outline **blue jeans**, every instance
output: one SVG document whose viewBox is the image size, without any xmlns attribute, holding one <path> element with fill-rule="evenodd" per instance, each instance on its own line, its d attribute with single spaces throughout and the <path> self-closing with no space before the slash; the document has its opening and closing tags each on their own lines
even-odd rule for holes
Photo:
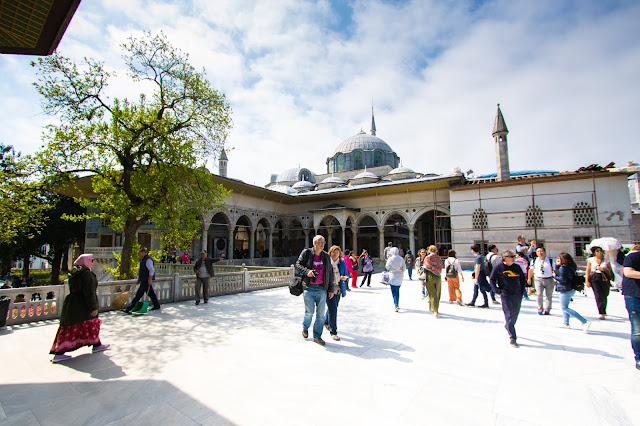
<svg viewBox="0 0 640 426">
<path fill-rule="evenodd" d="M 488 305 L 488 299 L 485 288 L 488 284 L 482 275 L 481 276 L 478 280 L 478 285 L 474 285 L 474 289 L 472 301 L 469 303 L 474 306 L 479 292 L 482 294 L 484 301 L 484 305 Z"/>
<path fill-rule="evenodd" d="M 331 336 L 337 334 L 337 314 L 338 306 L 341 296 L 340 294 L 335 294 L 332 298 L 328 298 L 326 301 L 327 310 L 324 316 L 324 324 L 329 326 Z"/>
<path fill-rule="evenodd" d="M 303 329 L 308 330 L 311 324 L 311 322 L 315 309 L 316 316 L 313 328 L 313 335 L 314 339 L 320 338 L 323 330 L 323 317 L 326 307 L 326 302 L 327 294 L 322 285 L 311 286 L 303 290 L 303 296 L 305 308 L 305 312 L 303 322 Z"/>
<path fill-rule="evenodd" d="M 410 280 L 412 279 L 413 266 L 407 266 L 408 275 Z"/>
<path fill-rule="evenodd" d="M 563 317 L 563 322 L 565 325 L 569 325 L 570 316 L 572 316 L 579 320 L 583 324 L 588 321 L 578 313 L 568 307 L 572 297 L 575 293 L 575 290 L 571 290 L 566 292 L 560 293 L 560 301 Z"/>
<path fill-rule="evenodd" d="M 628 312 L 631 325 L 631 342 L 632 348 L 634 352 L 636 362 L 640 362 L 640 298 L 633 297 L 629 296 L 624 296 L 625 301 L 625 305 Z"/>
<path fill-rule="evenodd" d="M 399 306 L 399 292 L 400 286 L 390 285 L 391 291 L 392 294 L 395 307 L 398 308 Z"/>
</svg>

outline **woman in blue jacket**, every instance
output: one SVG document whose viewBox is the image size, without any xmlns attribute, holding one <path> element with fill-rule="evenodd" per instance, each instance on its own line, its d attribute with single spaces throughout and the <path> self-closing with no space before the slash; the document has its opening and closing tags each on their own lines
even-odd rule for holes
<svg viewBox="0 0 640 426">
<path fill-rule="evenodd" d="M 327 299 L 327 310 L 325 314 L 325 327 L 329 330 L 333 340 L 338 341 L 341 339 L 337 334 L 337 311 L 340 298 L 346 296 L 347 286 L 347 282 L 349 278 L 349 274 L 346 265 L 344 261 L 342 252 L 339 246 L 335 245 L 329 249 L 329 254 L 331 258 L 331 263 L 334 275 L 334 283 L 340 283 L 335 285 L 335 292 L 334 297 Z"/>
<path fill-rule="evenodd" d="M 576 274 L 577 266 L 571 256 L 565 252 L 561 252 L 556 261 L 556 270 L 555 279 L 557 283 L 557 290 L 560 294 L 560 301 L 563 317 L 563 322 L 560 328 L 571 328 L 569 324 L 569 320 L 571 316 L 576 318 L 582 323 L 582 327 L 585 334 L 589 330 L 591 323 L 575 311 L 569 308 L 569 304 L 575 292 L 573 285 Z"/>
</svg>

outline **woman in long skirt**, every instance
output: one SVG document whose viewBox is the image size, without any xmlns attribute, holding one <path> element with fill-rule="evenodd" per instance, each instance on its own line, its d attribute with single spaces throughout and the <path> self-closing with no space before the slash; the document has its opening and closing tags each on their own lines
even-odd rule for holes
<svg viewBox="0 0 640 426">
<path fill-rule="evenodd" d="M 50 351 L 54 356 L 52 362 L 56 363 L 72 358 L 66 352 L 73 351 L 83 346 L 92 346 L 93 353 L 106 350 L 110 346 L 101 344 L 99 336 L 101 321 L 98 317 L 97 280 L 95 275 L 91 270 L 93 254 L 83 254 L 77 258 L 69 275 L 69 294 L 65 299 L 61 310 L 60 325 Z"/>
</svg>

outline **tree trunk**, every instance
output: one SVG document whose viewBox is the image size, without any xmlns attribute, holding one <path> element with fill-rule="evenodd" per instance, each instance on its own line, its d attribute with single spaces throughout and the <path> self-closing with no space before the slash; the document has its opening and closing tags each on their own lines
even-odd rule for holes
<svg viewBox="0 0 640 426">
<path fill-rule="evenodd" d="M 55 250 L 53 258 L 51 264 L 51 268 L 50 285 L 58 285 L 60 281 L 59 278 L 60 270 L 60 266 L 63 255 L 62 250 Z"/>
<path fill-rule="evenodd" d="M 30 265 L 30 254 L 24 254 L 23 256 L 23 260 L 22 275 L 25 280 L 29 275 Z"/>
<path fill-rule="evenodd" d="M 68 261 L 69 263 L 69 247 L 67 247 L 66 251 L 65 249 L 62 258 L 61 267 L 61 271 L 67 273 L 69 272 Z"/>
<path fill-rule="evenodd" d="M 140 226 L 134 217 L 129 217 L 126 221 L 123 234 L 123 243 L 119 271 L 120 279 L 129 279 L 133 278 L 131 271 L 131 267 L 132 247 L 136 240 L 136 233 Z"/>
</svg>

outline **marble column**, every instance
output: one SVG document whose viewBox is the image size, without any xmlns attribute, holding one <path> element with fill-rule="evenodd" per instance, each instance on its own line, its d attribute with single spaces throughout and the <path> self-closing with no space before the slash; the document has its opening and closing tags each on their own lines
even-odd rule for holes
<svg viewBox="0 0 640 426">
<path fill-rule="evenodd" d="M 305 240 L 305 248 L 306 248 L 310 247 L 310 243 L 309 238 L 310 231 L 308 230 L 304 230 Z"/>
<path fill-rule="evenodd" d="M 269 258 L 271 259 L 273 256 L 273 233 L 269 233 L 268 238 L 268 250 Z"/>
<path fill-rule="evenodd" d="M 415 232 L 413 228 L 413 226 L 409 231 L 409 247 L 413 255 L 416 256 L 415 237 Z"/>
<path fill-rule="evenodd" d="M 325 248 L 326 249 L 330 248 L 333 244 L 332 236 L 333 232 L 333 228 L 328 228 L 327 231 L 328 235 L 328 239 L 327 244 Z"/>
<path fill-rule="evenodd" d="M 254 258 L 255 254 L 255 232 L 257 231 L 251 231 L 250 233 L 249 254 L 249 258 Z"/>
<path fill-rule="evenodd" d="M 343 227 L 341 227 L 341 233 L 342 231 L 341 240 L 342 247 L 341 248 L 343 251 L 346 250 L 346 246 L 347 246 L 345 239 L 345 228 Z"/>
<path fill-rule="evenodd" d="M 384 257 L 384 228 L 382 229 L 378 229 L 379 233 L 379 258 L 383 259 Z"/>
<path fill-rule="evenodd" d="M 227 255 L 228 260 L 233 260 L 235 242 L 234 241 L 234 231 L 230 230 L 228 234 Z"/>
<path fill-rule="evenodd" d="M 352 231 L 352 243 L 353 251 L 356 256 L 358 255 L 357 238 L 357 231 Z"/>
</svg>

